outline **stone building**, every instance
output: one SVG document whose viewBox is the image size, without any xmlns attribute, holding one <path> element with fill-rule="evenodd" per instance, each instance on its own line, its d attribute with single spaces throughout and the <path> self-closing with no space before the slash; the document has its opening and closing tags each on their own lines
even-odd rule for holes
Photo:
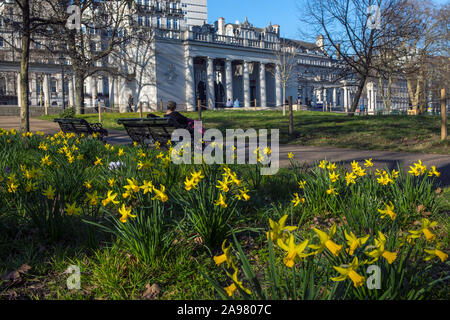
<svg viewBox="0 0 450 320">
<path fill-rule="evenodd" d="M 278 53 L 287 49 L 295 51 L 294 71 L 286 88 L 286 96 L 293 96 L 295 102 L 312 107 L 345 110 L 349 108 L 354 92 L 354 82 L 349 78 L 342 78 L 342 61 L 324 51 L 324 39 L 320 35 L 315 43 L 280 38 L 280 25 L 269 25 L 262 28 L 253 26 L 246 18 L 242 23 L 227 23 L 223 17 L 213 24 L 207 24 L 206 0 L 180 0 L 172 1 L 134 0 L 139 9 L 134 17 L 134 25 L 144 32 L 153 32 L 152 40 L 144 45 L 136 42 L 123 47 L 121 51 L 97 63 L 104 68 L 99 72 L 85 78 L 85 107 L 92 108 L 95 104 L 95 97 L 100 98 L 106 106 L 118 108 L 122 112 L 126 112 L 129 95 L 133 96 L 135 103 L 142 102 L 145 111 L 158 110 L 169 100 L 175 100 L 184 110 L 195 110 L 198 102 L 210 109 L 221 108 L 229 101 L 239 100 L 242 107 L 278 107 L 283 105 L 282 78 L 279 73 L 282 68 Z M 74 106 L 74 80 L 70 60 L 63 57 L 49 56 L 39 42 L 35 42 L 32 47 L 30 70 L 30 100 L 32 106 Z M 2 39 L 9 36 L 9 41 L 20 41 L 10 34 L 4 20 L 9 11 L 4 11 L 0 23 L 0 105 L 17 105 L 19 60 L 18 53 L 14 53 Z M 378 88 L 378 81 L 372 80 L 367 83 L 361 104 L 368 106 L 369 114 L 384 108 Z M 407 91 L 403 82 L 398 80 L 398 93 L 393 94 L 393 107 L 400 108 L 407 106 Z M 98 50 L 102 39 L 99 33 L 97 44 L 93 44 L 92 50 Z M 131 62 L 124 57 L 133 57 Z"/>
</svg>

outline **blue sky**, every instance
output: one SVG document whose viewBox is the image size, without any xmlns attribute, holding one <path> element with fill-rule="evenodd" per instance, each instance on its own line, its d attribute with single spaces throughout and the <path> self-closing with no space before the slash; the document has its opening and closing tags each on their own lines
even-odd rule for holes
<svg viewBox="0 0 450 320">
<path fill-rule="evenodd" d="M 249 22 L 258 27 L 263 27 L 269 24 L 269 20 L 273 24 L 281 24 L 281 37 L 296 38 L 300 40 L 301 36 L 298 31 L 300 24 L 298 18 L 300 13 L 297 8 L 297 0 L 208 0 L 208 22 L 212 23 L 220 17 L 224 17 L 227 22 L 243 21 L 248 17 Z M 450 0 L 435 0 L 436 3 L 448 3 Z"/>
</svg>

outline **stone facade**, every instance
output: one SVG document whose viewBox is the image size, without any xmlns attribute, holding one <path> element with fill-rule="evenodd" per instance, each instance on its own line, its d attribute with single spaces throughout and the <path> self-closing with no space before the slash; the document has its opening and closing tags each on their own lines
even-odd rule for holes
<svg viewBox="0 0 450 320">
<path fill-rule="evenodd" d="M 95 97 L 99 98 L 105 106 L 118 108 L 122 112 L 126 112 L 129 95 L 133 96 L 135 104 L 142 102 L 145 111 L 160 110 L 170 100 L 175 100 L 184 110 L 195 110 L 198 103 L 210 109 L 222 108 L 230 101 L 239 101 L 239 105 L 245 107 L 278 107 L 283 105 L 282 70 L 283 66 L 278 53 L 284 50 L 295 50 L 295 63 L 292 76 L 286 86 L 285 97 L 292 96 L 295 103 L 307 106 L 347 111 L 355 91 L 352 79 L 338 77 L 343 63 L 327 54 L 324 48 L 324 38 L 319 36 L 315 43 L 280 38 L 280 25 L 270 25 L 263 28 L 254 27 L 246 18 L 243 23 L 227 23 L 222 17 L 212 25 L 193 22 L 185 19 L 187 5 L 205 6 L 207 1 L 169 1 L 135 0 L 140 9 L 135 18 L 135 24 L 144 32 L 152 30 L 154 36 L 148 44 L 132 43 L 123 48 L 122 53 L 111 56 L 105 61 L 99 62 L 99 66 L 109 67 L 134 77 L 122 77 L 104 70 L 88 77 L 85 81 L 85 107 L 92 108 L 96 105 Z M 42 48 L 35 45 L 32 49 L 30 69 L 30 99 L 32 106 L 62 107 L 64 86 L 64 106 L 74 106 L 74 80 L 69 59 L 61 65 L 57 59 L 46 57 Z M 0 42 L 0 105 L 17 105 L 19 59 L 4 43 Z M 372 79 L 367 84 L 360 102 L 371 114 L 384 108 L 380 95 L 379 81 Z M 400 79 L 395 82 L 392 98 L 392 107 L 400 109 L 408 106 L 406 83 Z M 133 57 L 134 63 L 129 63 L 125 57 Z M 62 70 L 65 74 L 63 83 Z"/>
</svg>

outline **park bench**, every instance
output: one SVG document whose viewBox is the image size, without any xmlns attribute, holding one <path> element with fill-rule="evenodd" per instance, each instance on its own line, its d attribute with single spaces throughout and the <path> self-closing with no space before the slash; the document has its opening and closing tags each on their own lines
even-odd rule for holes
<svg viewBox="0 0 450 320">
<path fill-rule="evenodd" d="M 166 147 L 167 143 L 171 138 L 172 133 L 176 128 L 170 125 L 169 124 L 167 119 L 157 117 L 159 118 L 138 118 L 134 119 L 130 118 L 126 118 L 118 119 L 117 123 L 123 125 L 127 132 L 127 133 L 132 140 L 142 145 L 151 144 L 158 142 L 161 146 Z"/>
<path fill-rule="evenodd" d="M 79 136 L 83 135 L 87 136 L 95 134 L 99 140 L 104 141 L 104 137 L 108 135 L 108 131 L 102 127 L 101 123 L 89 123 L 85 119 L 71 118 L 57 118 L 53 120 L 53 121 L 58 123 L 61 129 L 64 133 L 74 133 Z"/>
</svg>

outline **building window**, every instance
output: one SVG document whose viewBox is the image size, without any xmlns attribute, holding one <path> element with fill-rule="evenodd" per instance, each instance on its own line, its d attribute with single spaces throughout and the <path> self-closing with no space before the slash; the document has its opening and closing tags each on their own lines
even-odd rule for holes
<svg viewBox="0 0 450 320">
<path fill-rule="evenodd" d="M 0 37 L 0 47 L 3 47 L 3 39 L 4 38 Z"/>
<path fill-rule="evenodd" d="M 146 27 L 150 27 L 150 18 L 151 17 L 147 16 L 145 18 L 145 25 Z"/>
<path fill-rule="evenodd" d="M 178 20 L 176 19 L 174 19 L 173 24 L 173 28 L 177 30 L 178 28 Z"/>
<path fill-rule="evenodd" d="M 168 18 L 167 21 L 167 29 L 171 29 L 171 23 L 172 19 Z"/>
<path fill-rule="evenodd" d="M 57 81 L 54 79 L 52 79 L 51 82 L 51 91 L 52 93 L 56 93 L 57 91 Z"/>
<path fill-rule="evenodd" d="M 143 25 L 143 17 L 142 16 L 138 16 L 138 25 L 141 26 Z"/>
<path fill-rule="evenodd" d="M 160 24 L 161 22 L 160 17 L 157 17 L 157 28 L 160 28 Z"/>
</svg>

